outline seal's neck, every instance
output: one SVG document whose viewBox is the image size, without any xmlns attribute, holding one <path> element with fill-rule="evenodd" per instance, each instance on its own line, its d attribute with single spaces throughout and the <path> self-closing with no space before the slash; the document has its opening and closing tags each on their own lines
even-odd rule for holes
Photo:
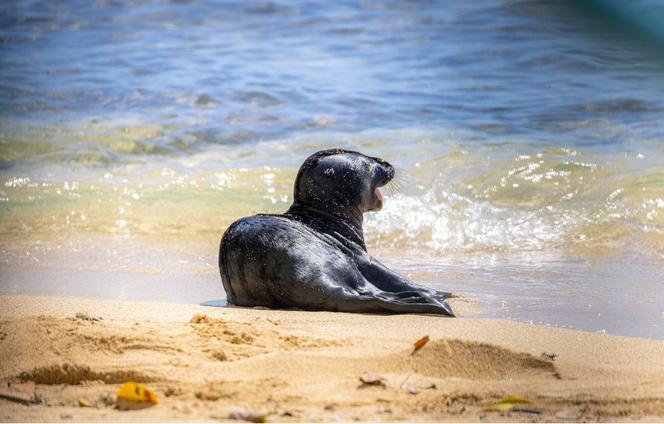
<svg viewBox="0 0 664 424">
<path fill-rule="evenodd" d="M 319 231 L 324 232 L 334 236 L 335 232 L 359 245 L 366 252 L 366 248 L 363 235 L 363 218 L 362 213 L 335 213 L 329 212 L 313 207 L 304 205 L 296 200 L 285 214 L 293 217 L 315 227 Z"/>
</svg>

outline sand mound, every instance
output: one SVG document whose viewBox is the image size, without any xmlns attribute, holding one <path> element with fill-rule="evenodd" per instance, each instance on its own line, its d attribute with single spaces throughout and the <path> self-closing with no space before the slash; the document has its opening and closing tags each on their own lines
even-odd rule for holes
<svg viewBox="0 0 664 424">
<path fill-rule="evenodd" d="M 520 353 L 488 344 L 457 340 L 434 340 L 412 356 L 408 350 L 397 355 L 391 355 L 383 361 L 388 367 L 399 371 L 410 370 L 417 373 L 437 378 L 456 377 L 478 379 L 492 379 L 517 376 L 522 374 L 547 372 L 553 375 L 555 368 L 553 363 L 525 353 Z"/>
<path fill-rule="evenodd" d="M 159 352 L 163 357 L 183 351 L 171 336 L 165 335 L 155 336 L 150 329 L 130 324 L 121 326 L 104 323 L 57 318 L 50 316 L 39 316 L 11 321 L 0 322 L 0 330 L 7 335 L 0 343 L 0 354 L 9 366 L 3 367 L 0 378 L 30 380 L 45 384 L 78 384 L 82 381 L 91 380 L 109 382 L 119 382 L 131 377 L 138 381 L 154 381 L 154 378 L 145 373 L 128 370 L 122 364 L 127 355 L 139 357 L 148 352 Z M 97 368 L 89 366 L 103 358 L 108 358 L 104 367 Z M 91 356 L 98 359 L 91 361 Z M 15 373 L 9 374 L 12 369 Z"/>
<path fill-rule="evenodd" d="M 411 350 L 400 350 L 380 355 L 361 356 L 344 354 L 332 356 L 324 352 L 272 352 L 246 359 L 237 364 L 229 378 L 234 378 L 248 373 L 261 375 L 267 379 L 281 378 L 285 374 L 291 375 L 291 381 L 304 384 L 312 384 L 311 373 L 315 373 L 317 381 L 333 381 L 342 378 L 351 389 L 357 386 L 359 377 L 365 373 L 369 373 L 385 377 L 387 388 L 398 389 L 404 376 L 411 376 L 413 380 L 433 382 L 453 377 L 476 381 L 498 381 L 502 379 L 524 380 L 530 378 L 555 380 L 559 378 L 553 363 L 537 358 L 525 353 L 516 352 L 493 345 L 466 341 L 441 339 L 429 342 L 425 347 L 413 355 Z"/>
</svg>

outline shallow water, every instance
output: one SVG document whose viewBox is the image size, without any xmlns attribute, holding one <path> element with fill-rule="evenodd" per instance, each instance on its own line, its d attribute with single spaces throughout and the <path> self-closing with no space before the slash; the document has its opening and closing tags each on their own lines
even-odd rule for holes
<svg viewBox="0 0 664 424">
<path fill-rule="evenodd" d="M 662 35 L 647 24 L 664 15 L 664 6 L 654 1 L 629 2 L 628 10 L 601 9 L 603 2 L 505 1 L 467 2 L 383 2 L 225 3 L 117 1 L 74 2 L 10 1 L 0 7 L 0 225 L 2 260 L 0 292 L 155 298 L 198 302 L 223 295 L 216 269 L 218 238 L 233 220 L 252 213 L 284 211 L 292 200 L 292 181 L 301 160 L 318 149 L 339 146 L 382 157 L 399 167 L 400 186 L 387 191 L 384 211 L 367 216 L 365 231 L 370 250 L 389 265 L 417 280 L 479 299 L 484 315 L 619 334 L 664 338 L 664 63 Z"/>
</svg>

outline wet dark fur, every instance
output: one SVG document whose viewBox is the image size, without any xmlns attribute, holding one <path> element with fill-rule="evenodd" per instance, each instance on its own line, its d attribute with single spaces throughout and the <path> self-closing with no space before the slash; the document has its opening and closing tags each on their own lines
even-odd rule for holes
<svg viewBox="0 0 664 424">
<path fill-rule="evenodd" d="M 351 312 L 425 313 L 453 316 L 452 309 L 443 301 L 451 295 L 418 285 L 390 270 L 367 253 L 363 238 L 362 217 L 364 212 L 381 209 L 382 203 L 374 188 L 386 185 L 394 176 L 394 168 L 385 161 L 350 151 L 335 149 L 318 152 L 306 159 L 296 177 L 293 204 L 284 215 L 257 215 L 240 219 L 231 225 L 223 235 L 220 246 L 219 263 L 221 278 L 230 303 L 240 306 L 256 306 Z"/>
</svg>

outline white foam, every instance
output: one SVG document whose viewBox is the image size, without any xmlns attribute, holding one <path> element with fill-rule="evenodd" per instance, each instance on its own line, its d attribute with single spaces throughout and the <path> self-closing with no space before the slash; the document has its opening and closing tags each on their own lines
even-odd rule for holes
<svg viewBox="0 0 664 424">
<path fill-rule="evenodd" d="M 426 247 L 442 252 L 455 251 L 498 250 L 538 250 L 561 241 L 574 220 L 562 213 L 544 208 L 534 211 L 509 209 L 498 207 L 487 202 L 477 202 L 458 194 L 431 189 L 418 196 L 411 196 L 396 194 L 386 199 L 384 208 L 379 214 L 368 214 L 365 225 L 365 235 L 368 242 L 393 247 L 402 245 Z"/>
</svg>

